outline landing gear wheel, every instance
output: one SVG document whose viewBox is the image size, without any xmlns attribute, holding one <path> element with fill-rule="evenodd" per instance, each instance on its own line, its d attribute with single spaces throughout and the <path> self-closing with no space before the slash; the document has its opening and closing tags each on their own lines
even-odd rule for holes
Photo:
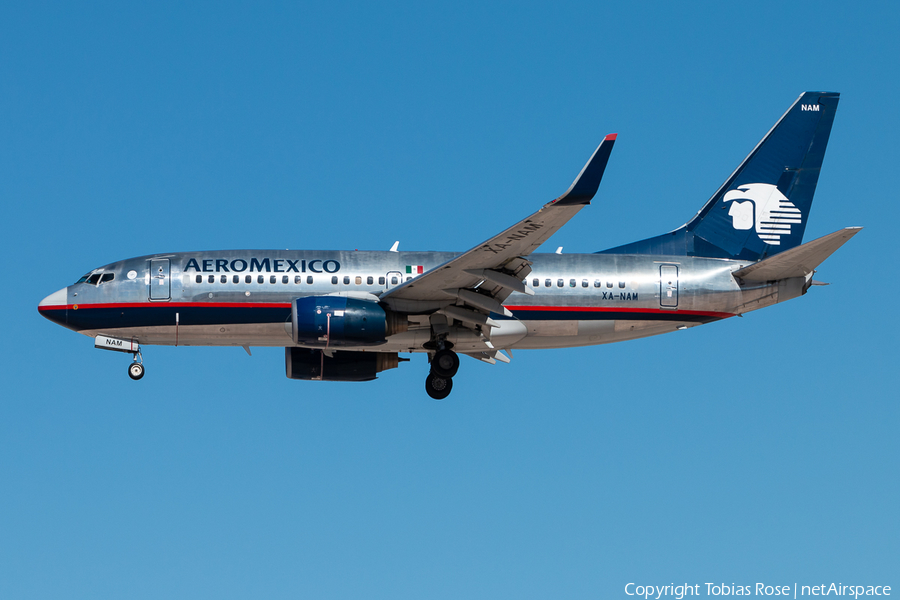
<svg viewBox="0 0 900 600">
<path fill-rule="evenodd" d="M 445 349 L 437 352 L 434 356 L 431 363 L 431 372 L 434 374 L 444 378 L 451 378 L 456 375 L 459 367 L 459 359 L 457 354 L 450 350 Z"/>
<path fill-rule="evenodd" d="M 452 379 L 442 377 L 431 372 L 426 379 L 425 385 L 426 391 L 431 398 L 438 400 L 446 398 L 450 393 L 452 389 Z"/>
<path fill-rule="evenodd" d="M 144 375 L 144 368 L 142 364 L 136 362 L 129 365 L 128 370 L 128 374 L 131 379 L 136 380 L 141 379 Z"/>
</svg>

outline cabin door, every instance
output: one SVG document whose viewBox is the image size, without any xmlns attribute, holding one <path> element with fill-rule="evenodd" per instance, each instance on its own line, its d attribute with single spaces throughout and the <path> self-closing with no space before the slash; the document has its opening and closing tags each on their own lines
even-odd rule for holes
<svg viewBox="0 0 900 600">
<path fill-rule="evenodd" d="M 675 265 L 660 265 L 660 306 L 666 308 L 677 308 L 678 304 L 678 267 Z"/>
<path fill-rule="evenodd" d="M 150 261 L 149 300 L 170 300 L 170 264 L 169 259 L 155 259 Z"/>
</svg>

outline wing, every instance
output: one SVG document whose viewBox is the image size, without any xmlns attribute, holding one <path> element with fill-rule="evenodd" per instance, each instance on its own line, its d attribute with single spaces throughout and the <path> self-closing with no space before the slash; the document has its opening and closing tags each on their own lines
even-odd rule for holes
<svg viewBox="0 0 900 600">
<path fill-rule="evenodd" d="M 545 205 L 535 213 L 479 245 L 441 265 L 393 289 L 381 296 L 381 300 L 396 310 L 410 312 L 441 309 L 447 316 L 469 324 L 486 325 L 486 315 L 492 312 L 507 314 L 501 304 L 513 291 L 534 294 L 522 281 L 531 272 L 530 263 L 525 257 L 532 253 L 589 202 L 597 192 L 617 134 L 610 134 L 603 140 L 567 191 L 560 197 Z"/>
</svg>

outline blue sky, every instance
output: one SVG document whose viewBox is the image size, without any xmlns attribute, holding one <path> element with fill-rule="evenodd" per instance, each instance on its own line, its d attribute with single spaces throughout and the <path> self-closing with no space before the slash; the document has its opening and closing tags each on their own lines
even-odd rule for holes
<svg viewBox="0 0 900 600">
<path fill-rule="evenodd" d="M 549 598 L 625 598 L 624 584 L 728 583 L 900 585 L 900 458 L 895 299 L 900 291 L 891 263 L 900 213 L 896 196 L 899 10 L 889 2 L 818 3 L 470 3 L 308 3 L 4 4 L 0 9 L 0 186 L 6 228 L 2 243 L 7 262 L 0 426 L 0 598 Z M 137 384 L 126 377 L 127 356 L 93 351 L 91 341 L 39 317 L 38 301 L 102 263 L 155 252 L 230 248 L 385 249 L 464 250 L 493 235 L 564 191 L 604 134 L 620 134 L 595 203 L 547 242 L 547 251 L 591 252 L 668 231 L 689 219 L 798 95 L 805 90 L 839 91 L 842 96 L 806 234 L 808 240 L 852 224 L 867 228 L 822 266 L 816 278 L 830 283 L 801 298 L 745 317 L 656 338 L 593 348 L 517 353 L 511 365 L 489 366 L 465 359 L 448 402 L 425 398 L 422 355 L 366 385 L 286 380 L 281 349 L 146 348 L 147 376 Z"/>
</svg>

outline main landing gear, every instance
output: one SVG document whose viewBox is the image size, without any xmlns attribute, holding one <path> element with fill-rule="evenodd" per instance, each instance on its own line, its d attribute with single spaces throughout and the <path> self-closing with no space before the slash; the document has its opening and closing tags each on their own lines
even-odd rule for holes
<svg viewBox="0 0 900 600">
<path fill-rule="evenodd" d="M 447 397 L 450 393 L 452 389 L 452 377 L 457 373 L 459 366 L 459 358 L 457 354 L 448 348 L 444 348 L 435 353 L 431 361 L 431 371 L 426 380 L 425 385 L 426 391 L 431 398 L 439 400 Z"/>
</svg>

